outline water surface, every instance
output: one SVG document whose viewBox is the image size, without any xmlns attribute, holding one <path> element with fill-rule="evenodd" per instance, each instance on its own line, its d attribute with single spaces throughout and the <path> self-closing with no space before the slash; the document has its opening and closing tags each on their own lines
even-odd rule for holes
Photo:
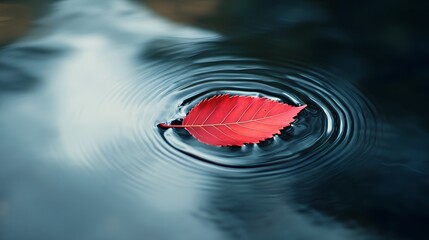
<svg viewBox="0 0 429 240">
<path fill-rule="evenodd" d="M 426 239 L 429 216 L 428 195 L 429 180 L 427 116 L 405 106 L 419 91 L 426 84 L 414 79 L 425 75 L 409 74 L 409 80 L 393 77 L 390 84 L 386 78 L 404 70 L 380 61 L 374 71 L 369 65 L 379 60 L 372 55 L 356 54 L 357 45 L 349 42 L 340 22 L 323 30 L 336 45 L 314 43 L 314 29 L 303 23 L 324 22 L 330 14 L 323 7 L 310 3 L 275 9 L 265 4 L 261 15 L 287 9 L 287 13 L 240 24 L 234 35 L 227 28 L 210 30 L 178 23 L 159 16 L 143 5 L 123 0 L 69 0 L 52 2 L 23 38 L 4 45 L 0 51 L 0 183 L 0 239 L 361 239 Z M 179 122 L 200 100 L 223 93 L 235 95 L 261 96 L 294 105 L 307 104 L 294 123 L 273 138 L 258 144 L 249 144 L 242 147 L 215 147 L 202 144 L 183 129 L 161 129 L 156 126 L 161 122 Z M 309 35 L 289 36 L 290 28 L 304 26 L 300 28 Z M 245 24 L 255 24 L 251 31 Z M 399 92 L 393 98 L 392 89 Z"/>
</svg>

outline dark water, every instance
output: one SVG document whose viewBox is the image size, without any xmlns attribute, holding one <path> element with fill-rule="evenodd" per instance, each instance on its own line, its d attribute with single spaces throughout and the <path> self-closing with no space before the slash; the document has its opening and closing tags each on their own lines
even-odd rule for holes
<svg viewBox="0 0 429 240">
<path fill-rule="evenodd" d="M 429 209 L 429 118 L 427 114 L 428 90 L 427 50 L 417 13 L 404 15 L 410 17 L 396 22 L 396 17 L 409 10 L 418 10 L 417 6 L 393 3 L 389 5 L 341 3 L 323 4 L 317 1 L 293 2 L 234 1 L 220 4 L 221 13 L 204 21 L 160 17 L 144 5 L 122 0 L 71 0 L 33 3 L 34 21 L 24 37 L 3 44 L 0 53 L 0 239 L 340 239 L 428 239 Z M 202 99 L 221 93 L 261 96 L 295 105 L 308 104 L 294 123 L 272 139 L 262 143 L 240 147 L 211 147 L 198 142 L 184 129 L 159 129 L 157 123 L 179 121 Z M 384 9 L 383 17 L 376 13 L 379 8 Z"/>
</svg>

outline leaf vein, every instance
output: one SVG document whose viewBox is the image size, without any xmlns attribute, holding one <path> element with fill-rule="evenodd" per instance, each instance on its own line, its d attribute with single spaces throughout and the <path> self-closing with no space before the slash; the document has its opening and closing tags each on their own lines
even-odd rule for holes
<svg viewBox="0 0 429 240">
<path fill-rule="evenodd" d="M 281 113 L 273 115 L 266 117 L 255 119 L 248 120 L 240 122 L 228 123 L 211 124 L 207 124 L 189 125 L 180 125 L 183 127 L 201 127 L 218 126 L 223 126 L 239 124 L 254 122 L 259 122 L 265 120 L 274 118 L 284 114 L 288 114 L 288 112 L 285 112 Z M 268 123 L 267 125 L 269 125 Z"/>
</svg>

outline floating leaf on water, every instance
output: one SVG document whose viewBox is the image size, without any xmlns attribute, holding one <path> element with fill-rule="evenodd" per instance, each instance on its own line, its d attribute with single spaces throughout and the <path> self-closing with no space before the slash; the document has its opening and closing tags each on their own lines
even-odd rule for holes
<svg viewBox="0 0 429 240">
<path fill-rule="evenodd" d="M 266 139 L 273 137 L 274 134 L 279 134 L 281 129 L 290 125 L 294 120 L 294 118 L 306 105 L 296 107 L 262 97 L 237 96 L 226 95 L 218 95 L 202 101 L 195 106 L 184 119 L 182 125 L 174 125 L 162 123 L 158 126 L 166 128 L 184 128 L 199 141 L 209 145 L 222 146 L 241 146 L 246 143 L 257 143 Z"/>
</svg>

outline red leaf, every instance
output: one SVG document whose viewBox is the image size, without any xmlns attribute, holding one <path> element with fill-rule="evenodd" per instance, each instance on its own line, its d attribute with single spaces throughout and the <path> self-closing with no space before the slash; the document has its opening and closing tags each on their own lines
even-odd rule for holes
<svg viewBox="0 0 429 240">
<path fill-rule="evenodd" d="M 290 125 L 294 121 L 294 117 L 307 105 L 296 107 L 292 106 L 265 98 L 244 96 L 231 96 L 226 94 L 215 96 L 209 99 L 205 99 L 195 106 L 183 120 L 183 125 L 171 125 L 162 123 L 158 126 L 168 128 L 184 128 L 193 136 L 198 140 L 206 144 L 218 146 L 241 146 L 246 143 L 257 143 L 263 140 L 273 137 L 274 134 L 279 134 L 281 129 Z"/>
</svg>

